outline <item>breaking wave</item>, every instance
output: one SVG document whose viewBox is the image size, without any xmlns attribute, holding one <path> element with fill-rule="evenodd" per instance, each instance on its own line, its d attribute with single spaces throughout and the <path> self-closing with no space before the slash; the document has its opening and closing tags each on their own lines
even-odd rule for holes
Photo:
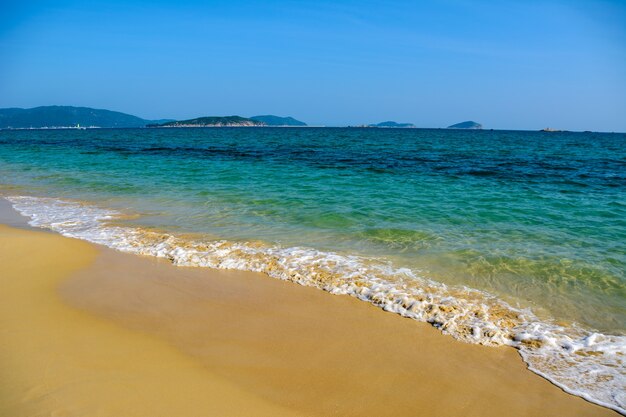
<svg viewBox="0 0 626 417">
<path fill-rule="evenodd" d="M 626 415 L 626 336 L 608 335 L 581 328 L 575 325 L 565 326 L 539 319 L 529 310 L 520 310 L 485 292 L 463 287 L 451 287 L 431 280 L 410 269 L 396 267 L 381 259 L 321 251 L 304 247 L 283 247 L 257 242 L 240 242 L 223 240 L 203 241 L 116 224 L 115 220 L 124 217 L 120 212 L 74 201 L 26 196 L 8 196 L 7 198 L 20 213 L 29 218 L 32 226 L 47 228 L 69 237 L 78 238 L 129 253 L 166 258 L 176 265 L 244 270 L 262 272 L 272 277 L 322 289 L 333 294 L 347 294 L 408 318 L 430 323 L 445 333 L 465 342 L 494 346 L 507 345 L 517 348 L 530 369 L 568 392 Z"/>
</svg>

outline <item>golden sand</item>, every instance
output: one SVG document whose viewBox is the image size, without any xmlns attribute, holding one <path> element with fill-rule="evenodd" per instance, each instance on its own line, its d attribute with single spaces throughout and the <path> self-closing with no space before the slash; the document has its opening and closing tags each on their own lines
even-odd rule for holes
<svg viewBox="0 0 626 417">
<path fill-rule="evenodd" d="M 393 315 L 346 296 L 333 296 L 318 290 L 272 279 L 260 274 L 175 267 L 159 260 L 123 254 L 52 234 L 0 227 L 0 327 L 3 333 L 0 342 L 0 416 L 267 416 L 356 416 L 427 415 L 450 416 L 613 416 L 617 414 L 569 395 L 528 370 L 512 348 L 490 348 L 458 342 L 427 325 Z"/>
<path fill-rule="evenodd" d="M 47 233 L 18 230 L 0 226 L 0 329 L 0 417 L 73 416 L 89 417 L 110 416 L 120 417 L 163 416 L 291 416 L 296 414 L 246 391 L 211 373 L 196 361 L 156 338 L 126 329 L 113 323 L 74 309 L 62 303 L 56 293 L 58 283 L 71 273 L 90 264 L 98 254 L 98 249 L 87 243 Z"/>
</svg>

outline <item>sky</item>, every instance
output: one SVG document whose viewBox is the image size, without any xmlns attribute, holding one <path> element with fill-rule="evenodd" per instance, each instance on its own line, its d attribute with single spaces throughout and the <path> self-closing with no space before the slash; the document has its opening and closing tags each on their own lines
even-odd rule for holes
<svg viewBox="0 0 626 417">
<path fill-rule="evenodd" d="M 144 1 L 0 0 L 0 107 L 34 107 L 42 105 L 69 105 L 111 109 L 150 119 L 209 116 L 274 114 L 294 117 L 313 125 L 335 126 L 374 123 L 389 120 L 413 123 L 419 127 L 443 127 L 470 119 L 494 129 L 540 129 L 546 127 L 565 129 L 626 132 L 626 0 L 564 0 L 486 1 L 450 0 L 428 1 Z"/>
</svg>

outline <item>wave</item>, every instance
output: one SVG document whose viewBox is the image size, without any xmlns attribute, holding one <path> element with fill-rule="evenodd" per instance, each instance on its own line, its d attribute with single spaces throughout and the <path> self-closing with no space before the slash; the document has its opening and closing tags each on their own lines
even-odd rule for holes
<svg viewBox="0 0 626 417">
<path fill-rule="evenodd" d="M 539 319 L 529 310 L 517 309 L 488 293 L 465 287 L 450 287 L 421 276 L 414 270 L 396 267 L 382 259 L 322 251 L 304 247 L 284 247 L 257 242 L 240 242 L 223 240 L 201 241 L 114 223 L 125 217 L 121 212 L 75 201 L 27 196 L 7 196 L 15 209 L 28 218 L 32 226 L 47 228 L 66 236 L 81 239 L 126 252 L 169 259 L 175 265 L 244 270 L 262 272 L 272 277 L 318 288 L 334 294 L 347 294 L 408 318 L 430 323 L 444 333 L 466 342 L 494 346 L 508 345 L 516 348 L 530 369 L 568 392 L 626 415 L 626 336 L 602 334 L 573 325 L 565 326 Z"/>
</svg>

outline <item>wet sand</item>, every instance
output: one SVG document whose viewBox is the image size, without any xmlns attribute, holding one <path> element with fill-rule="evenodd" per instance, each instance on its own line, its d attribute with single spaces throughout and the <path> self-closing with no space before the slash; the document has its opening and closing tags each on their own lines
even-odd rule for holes
<svg viewBox="0 0 626 417">
<path fill-rule="evenodd" d="M 428 325 L 390 314 L 347 296 L 338 296 L 253 273 L 175 267 L 165 261 L 125 254 L 50 233 L 0 226 L 0 327 L 3 333 L 0 342 L 0 416 L 308 416 L 429 415 L 452 416 L 617 416 L 613 412 L 570 395 L 528 370 L 513 348 L 491 348 L 457 342 Z"/>
</svg>

